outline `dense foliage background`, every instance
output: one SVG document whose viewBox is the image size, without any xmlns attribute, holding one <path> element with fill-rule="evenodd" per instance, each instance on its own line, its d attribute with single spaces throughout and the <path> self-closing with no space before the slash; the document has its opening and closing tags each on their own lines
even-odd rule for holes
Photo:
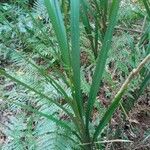
<svg viewBox="0 0 150 150">
<path fill-rule="evenodd" d="M 73 7 L 69 1 L 59 0 L 59 7 L 61 11 L 67 39 L 64 39 L 61 33 L 61 28 L 63 31 L 63 25 L 58 29 L 59 37 L 56 32 L 57 26 L 54 26 L 53 21 L 57 24 L 60 20 L 53 20 L 54 14 L 48 14 L 48 9 L 43 0 L 14 0 L 6 1 L 4 0 L 0 2 L 0 69 L 1 67 L 0 83 L 0 149 L 5 150 L 40 150 L 44 149 L 49 150 L 59 150 L 86 149 L 84 146 L 85 141 L 80 140 L 70 130 L 66 130 L 66 124 L 73 129 L 76 127 L 67 114 L 58 107 L 61 106 L 70 113 L 72 113 L 71 103 L 69 106 L 65 99 L 71 99 L 79 89 L 73 86 L 78 84 L 78 75 L 74 67 L 72 72 L 66 67 L 69 60 L 62 51 L 69 46 L 78 49 L 78 39 L 79 45 L 81 66 L 79 71 L 81 80 L 81 90 L 77 95 L 76 100 L 81 91 L 83 99 L 83 105 L 88 108 L 88 98 L 92 83 L 92 79 L 98 59 L 108 34 L 109 24 L 113 24 L 111 17 L 119 22 L 114 26 L 113 37 L 106 41 L 107 48 L 107 42 L 111 44 L 106 61 L 100 87 L 98 90 L 90 117 L 88 117 L 89 125 L 89 129 L 90 135 L 94 134 L 96 128 L 111 104 L 114 97 L 132 70 L 137 67 L 142 60 L 150 54 L 150 2 L 143 0 L 121 0 L 117 16 L 111 16 L 115 10 L 109 0 L 107 4 L 97 0 L 85 0 L 88 5 L 80 7 L 80 21 L 76 20 Z M 118 150 L 127 150 L 131 149 L 138 150 L 146 150 L 150 149 L 150 92 L 150 88 L 149 84 L 150 78 L 150 65 L 148 62 L 138 74 L 134 80 L 132 80 L 126 92 L 122 98 L 122 101 L 106 127 L 104 128 L 94 144 L 93 149 Z M 76 27 L 72 25 L 73 19 L 79 24 L 80 34 L 78 38 L 78 30 L 72 33 Z M 73 58 L 78 58 L 78 54 L 74 53 L 72 59 L 74 59 L 73 64 L 78 67 L 78 60 Z M 1 73 L 5 70 L 10 76 Z M 69 42 L 65 48 L 65 40 Z M 72 14 L 72 20 L 69 18 Z M 49 100 L 53 99 L 54 103 Z"/>
</svg>

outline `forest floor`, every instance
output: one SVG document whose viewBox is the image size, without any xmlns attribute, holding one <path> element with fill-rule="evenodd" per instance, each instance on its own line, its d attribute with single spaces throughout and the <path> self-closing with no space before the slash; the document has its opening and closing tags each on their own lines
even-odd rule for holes
<svg viewBox="0 0 150 150">
<path fill-rule="evenodd" d="M 150 150 L 150 87 L 147 87 L 143 92 L 141 96 L 136 99 L 135 102 L 131 108 L 127 113 L 119 109 L 115 113 L 109 124 L 108 131 L 108 135 L 103 135 L 103 137 L 107 137 L 107 139 L 119 139 L 123 138 L 131 141 L 131 143 L 114 142 L 106 143 L 105 146 L 105 150 Z M 109 74 L 110 76 L 104 77 L 104 81 L 100 91 L 97 99 L 102 105 L 105 110 L 111 102 L 109 99 L 112 99 L 115 94 L 127 76 L 133 66 L 129 63 L 133 61 L 126 59 L 133 54 L 131 48 L 132 47 L 137 47 L 139 39 L 142 39 L 142 35 L 144 32 L 143 26 L 145 18 L 142 18 L 126 23 L 124 21 L 120 21 L 118 26 L 116 26 L 116 31 L 114 34 L 114 40 L 112 43 L 112 49 L 113 53 L 107 65 L 108 67 Z M 14 119 L 25 110 L 17 109 L 14 111 L 10 108 L 10 104 L 4 99 L 0 97 L 0 150 L 2 146 L 11 141 L 13 136 L 12 133 L 8 132 L 8 136 L 5 131 L 11 129 L 17 128 L 11 124 L 12 119 L 16 120 Z M 9 93 L 17 92 L 15 93 L 19 95 L 21 92 L 26 95 L 25 91 L 18 90 L 17 84 L 0 75 L 0 96 L 7 97 Z M 88 55 L 90 54 L 83 50 L 85 49 L 91 49 L 88 47 L 89 41 L 85 41 L 82 45 L 83 51 L 81 53 L 81 65 L 84 69 L 90 67 L 90 65 L 93 61 Z M 0 68 L 9 70 L 14 69 L 14 71 L 19 72 L 24 66 L 20 69 L 21 68 L 15 66 L 12 60 L 5 58 L 0 54 Z M 11 40 L 11 44 L 18 44 L 16 47 L 24 50 L 24 42 L 30 49 L 31 44 L 26 41 L 20 42 L 18 37 L 12 42 Z M 137 65 L 143 56 L 141 51 L 138 57 L 138 50 L 135 49 L 135 59 L 137 59 Z M 85 76 L 87 82 L 91 82 L 91 75 L 94 72 L 90 71 Z M 123 101 L 130 101 L 131 95 L 124 95 Z M 97 110 L 96 107 L 93 113 L 93 120 L 96 120 L 97 114 Z M 132 90 L 135 91 L 139 88 L 138 85 L 138 80 L 137 83 L 133 83 L 137 86 Z M 43 62 L 38 55 L 39 58 L 37 62 L 42 64 Z M 25 38 L 29 38 L 27 33 L 23 33 Z M 27 117 L 31 115 L 28 111 L 24 113 L 27 114 Z M 148 43 L 148 40 L 146 39 L 143 47 Z M 127 38 L 130 37 L 133 39 L 133 43 Z M 22 141 L 25 141 L 24 137 L 20 137 Z M 33 38 L 32 41 L 38 42 Z M 111 81 L 108 80 L 111 75 Z M 112 86 L 115 82 L 116 84 L 114 87 Z M 32 130 L 34 130 L 35 126 L 34 124 Z M 5 41 L 9 41 L 7 37 Z M 85 100 L 87 98 L 85 92 Z M 110 95 L 111 91 L 114 94 Z M 28 53 L 32 53 L 32 50 Z M 126 70 L 129 72 L 126 74 Z M 133 92 L 129 91 L 130 94 Z M 132 88 L 130 86 L 130 91 Z M 19 93 L 17 93 L 19 91 L 22 91 Z M 132 93 L 135 94 L 137 93 L 135 92 Z M 7 46 L 8 48 L 8 42 Z"/>
</svg>

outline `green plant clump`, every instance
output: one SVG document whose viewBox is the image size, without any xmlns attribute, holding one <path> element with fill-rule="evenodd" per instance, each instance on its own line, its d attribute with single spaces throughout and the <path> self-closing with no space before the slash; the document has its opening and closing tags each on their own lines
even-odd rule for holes
<svg viewBox="0 0 150 150">
<path fill-rule="evenodd" d="M 133 38 L 127 33 L 122 35 L 115 30 L 128 30 L 117 25 L 117 23 L 124 24 L 125 19 L 121 13 L 123 2 L 120 0 L 99 0 L 67 0 L 38 0 L 33 2 L 29 1 L 3 3 L 0 7 L 1 16 L 0 21 L 1 25 L 0 30 L 1 35 L 0 39 L 1 43 L 0 57 L 2 61 L 0 71 L 1 77 L 6 77 L 5 82 L 1 85 L 6 88 L 1 88 L 1 98 L 6 104 L 6 108 L 2 108 L 11 111 L 13 115 L 8 117 L 7 128 L 2 124 L 1 126 L 4 130 L 4 134 L 8 134 L 8 139 L 2 148 L 4 150 L 8 149 L 21 150 L 27 149 L 32 150 L 38 150 L 45 149 L 49 150 L 80 149 L 88 150 L 99 149 L 105 149 L 106 144 L 109 140 L 105 141 L 107 126 L 113 118 L 113 114 L 121 107 L 122 112 L 126 117 L 126 113 L 131 110 L 140 95 L 148 85 L 149 81 L 150 69 L 149 65 L 150 59 L 150 5 L 149 1 L 143 0 L 141 11 L 135 12 L 135 15 L 129 13 L 127 17 L 133 17 L 133 19 L 146 15 L 144 29 L 146 29 L 139 33 L 143 35 L 135 44 Z M 101 93 L 107 84 L 110 86 L 111 90 L 115 90 L 115 94 L 111 91 L 105 91 L 109 101 L 109 105 L 105 106 L 99 101 L 98 94 Z M 122 138 L 121 142 L 133 143 L 128 138 Z M 124 94 L 130 100 L 122 101 Z M 134 90 L 138 90 L 138 94 L 134 94 Z M 132 102 L 132 107 L 127 106 Z M 131 80 L 137 76 L 137 80 Z M 85 60 L 82 56 L 87 57 Z M 93 112 L 97 111 L 98 115 Z M 138 89 L 134 88 L 138 85 Z M 92 118 L 96 115 L 96 119 Z M 117 76 L 115 81 L 115 75 Z"/>
</svg>

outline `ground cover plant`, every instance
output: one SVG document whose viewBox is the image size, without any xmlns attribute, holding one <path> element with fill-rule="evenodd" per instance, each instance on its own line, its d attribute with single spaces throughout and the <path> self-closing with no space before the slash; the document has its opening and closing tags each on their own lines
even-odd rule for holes
<svg viewBox="0 0 150 150">
<path fill-rule="evenodd" d="M 150 55 L 150 42 L 149 38 L 150 24 L 150 3 L 146 0 L 135 2 L 127 1 L 130 5 L 128 6 L 125 1 L 117 0 L 107 1 L 89 0 L 46 0 L 28 1 L 10 1 L 9 3 L 3 2 L 0 7 L 1 15 L 1 25 L 0 29 L 1 35 L 1 54 L 0 52 L 1 64 L 0 72 L 1 76 L 1 108 L 3 111 L 1 113 L 1 132 L 3 140 L 2 149 L 65 149 L 129 149 L 148 148 L 149 132 L 149 125 L 143 130 L 144 134 L 138 139 L 137 144 L 134 138 L 140 131 L 135 124 L 140 124 L 136 119 L 131 119 L 130 115 L 134 114 L 133 110 L 137 108 L 137 112 L 140 111 L 136 105 L 142 94 L 147 97 L 139 101 L 144 103 L 144 112 L 149 116 L 149 88 L 150 73 L 149 69 Z M 142 29 L 131 29 L 132 22 L 136 22 L 138 28 Z M 123 131 L 128 127 L 133 137 Z M 5 120 L 4 115 L 8 116 Z"/>
</svg>

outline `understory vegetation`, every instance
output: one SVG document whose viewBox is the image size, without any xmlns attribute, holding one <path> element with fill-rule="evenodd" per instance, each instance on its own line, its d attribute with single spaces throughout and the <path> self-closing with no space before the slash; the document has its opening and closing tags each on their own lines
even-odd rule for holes
<svg viewBox="0 0 150 150">
<path fill-rule="evenodd" d="M 150 150 L 150 44 L 150 0 L 20 0 L 1 0 L 0 3 L 0 150 L 101 150 Z"/>
</svg>

